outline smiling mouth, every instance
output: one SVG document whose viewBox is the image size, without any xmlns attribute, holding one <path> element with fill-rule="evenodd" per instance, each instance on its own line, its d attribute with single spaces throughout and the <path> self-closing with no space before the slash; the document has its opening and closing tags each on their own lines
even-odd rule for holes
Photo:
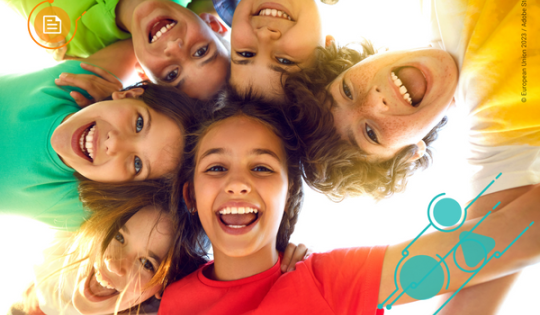
<svg viewBox="0 0 540 315">
<path fill-rule="evenodd" d="M 291 21 L 293 21 L 290 15 L 289 15 L 285 12 L 280 10 L 267 8 L 266 9 L 262 8 L 258 13 L 257 16 L 272 17 L 279 18 Z"/>
<path fill-rule="evenodd" d="M 417 107 L 422 101 L 425 95 L 427 88 L 427 82 L 423 74 L 419 69 L 409 66 L 405 66 L 397 69 L 391 72 L 391 76 L 395 85 L 398 89 L 404 100 L 414 107 Z"/>
<path fill-rule="evenodd" d="M 99 270 L 94 267 L 89 277 L 86 282 L 85 289 L 85 295 L 90 301 L 95 302 L 100 302 L 111 298 L 119 294 L 120 292 L 114 288 L 111 284 L 104 280 Z"/>
<path fill-rule="evenodd" d="M 235 229 L 239 229 L 247 227 L 256 222 L 259 216 L 259 211 L 256 209 L 248 207 L 227 207 L 217 212 L 219 218 L 224 225 L 230 228 Z"/>
<path fill-rule="evenodd" d="M 83 131 L 79 140 L 79 146 L 83 154 L 85 154 L 93 163 L 94 155 L 93 141 L 94 137 L 96 124 L 94 121 L 88 128 Z"/>
<path fill-rule="evenodd" d="M 148 37 L 149 43 L 153 43 L 157 41 L 162 35 L 166 33 L 171 29 L 177 24 L 177 21 L 170 19 L 162 19 L 154 23 L 149 32 Z"/>
</svg>

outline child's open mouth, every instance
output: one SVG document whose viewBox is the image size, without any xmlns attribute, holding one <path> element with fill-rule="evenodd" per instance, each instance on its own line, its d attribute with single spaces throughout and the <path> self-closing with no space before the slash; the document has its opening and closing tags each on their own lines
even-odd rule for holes
<svg viewBox="0 0 540 315">
<path fill-rule="evenodd" d="M 406 102 L 414 107 L 416 107 L 420 104 L 424 97 L 427 89 L 427 83 L 426 79 L 421 71 L 415 67 L 409 66 L 401 67 L 392 71 L 391 76 L 394 83 L 402 97 Z"/>
<path fill-rule="evenodd" d="M 227 233 L 232 234 L 242 234 L 248 232 L 255 224 L 258 220 L 262 214 L 259 210 L 254 208 L 248 207 L 226 207 L 217 212 L 218 219 L 224 228 Z"/>
<path fill-rule="evenodd" d="M 83 131 L 80 137 L 79 142 L 79 146 L 81 150 L 81 152 L 85 155 L 93 162 L 94 156 L 94 137 L 96 129 L 96 125 L 95 122 Z"/>
<path fill-rule="evenodd" d="M 90 301 L 95 302 L 100 302 L 111 298 L 119 294 L 119 291 L 112 287 L 110 283 L 105 280 L 99 271 L 94 267 L 92 271 L 86 281 L 84 289 L 84 294 L 86 298 Z"/>
<path fill-rule="evenodd" d="M 157 19 L 152 21 L 149 29 L 148 36 L 149 43 L 154 43 L 166 33 L 174 27 L 177 23 L 176 21 L 171 19 L 165 18 L 159 18 Z"/>
</svg>

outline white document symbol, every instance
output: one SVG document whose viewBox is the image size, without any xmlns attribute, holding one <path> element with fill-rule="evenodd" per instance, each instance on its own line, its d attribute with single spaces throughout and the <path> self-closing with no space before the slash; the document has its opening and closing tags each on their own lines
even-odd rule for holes
<svg viewBox="0 0 540 315">
<path fill-rule="evenodd" d="M 43 33 L 46 34 L 60 34 L 61 32 L 61 25 L 62 21 L 61 20 L 58 16 L 54 15 L 46 15 L 44 16 L 43 17 Z"/>
</svg>

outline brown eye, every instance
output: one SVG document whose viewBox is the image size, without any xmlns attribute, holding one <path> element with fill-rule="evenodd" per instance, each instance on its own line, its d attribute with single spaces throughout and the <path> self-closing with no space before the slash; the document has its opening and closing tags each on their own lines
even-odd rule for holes
<svg viewBox="0 0 540 315">
<path fill-rule="evenodd" d="M 377 136 L 373 129 L 366 124 L 366 132 L 369 138 L 374 142 L 378 144 L 379 144 Z"/>
<path fill-rule="evenodd" d="M 238 55 L 244 58 L 251 58 L 255 56 L 255 53 L 246 51 L 242 51 L 244 52 L 236 52 L 237 54 Z"/>
<path fill-rule="evenodd" d="M 140 261 L 144 268 L 150 271 L 154 272 L 155 270 L 154 266 L 152 264 L 149 259 L 144 258 L 140 258 Z"/>
<path fill-rule="evenodd" d="M 164 80 L 164 81 L 168 82 L 172 82 L 173 81 L 177 78 L 178 74 L 178 69 L 176 69 L 168 73 Z"/>
<path fill-rule="evenodd" d="M 352 97 L 352 93 L 351 93 L 349 88 L 345 82 L 344 78 L 342 81 L 342 86 L 344 94 L 350 99 L 352 100 L 353 99 Z"/>
<path fill-rule="evenodd" d="M 193 55 L 195 57 L 199 58 L 205 56 L 207 53 L 209 45 L 207 45 L 197 50 Z"/>
</svg>

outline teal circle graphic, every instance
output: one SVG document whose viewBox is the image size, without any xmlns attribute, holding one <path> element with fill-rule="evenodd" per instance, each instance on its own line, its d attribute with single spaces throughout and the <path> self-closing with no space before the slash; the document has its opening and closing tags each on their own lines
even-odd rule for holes
<svg viewBox="0 0 540 315">
<path fill-rule="evenodd" d="M 451 198 L 445 198 L 438 201 L 435 205 L 433 211 L 433 216 L 435 221 L 440 225 L 447 227 L 452 226 L 458 223 L 462 215 L 462 209 L 459 203 L 455 200 Z"/>
<path fill-rule="evenodd" d="M 445 278 L 442 266 L 437 260 L 432 257 L 423 255 L 419 255 L 413 257 L 405 262 L 400 272 L 400 283 L 402 288 L 406 294 L 415 299 L 420 300 L 428 299 L 438 294 L 444 283 Z M 427 274 L 427 276 L 422 282 L 422 280 Z"/>
</svg>

